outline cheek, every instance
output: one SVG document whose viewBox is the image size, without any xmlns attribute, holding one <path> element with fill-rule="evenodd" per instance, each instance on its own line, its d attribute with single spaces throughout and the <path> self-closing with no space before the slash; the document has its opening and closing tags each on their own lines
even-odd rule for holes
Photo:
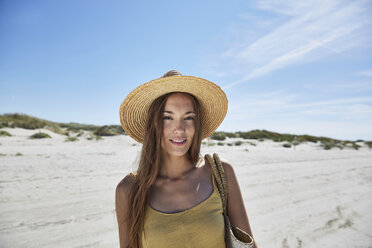
<svg viewBox="0 0 372 248">
<path fill-rule="evenodd" d="M 170 124 L 165 122 L 164 124 L 163 122 L 163 135 L 169 133 L 169 132 L 171 129 Z"/>
<path fill-rule="evenodd" d="M 186 128 L 187 128 L 189 134 L 193 136 L 194 136 L 195 131 L 195 127 L 194 123 L 189 123 L 191 124 L 188 124 Z"/>
</svg>

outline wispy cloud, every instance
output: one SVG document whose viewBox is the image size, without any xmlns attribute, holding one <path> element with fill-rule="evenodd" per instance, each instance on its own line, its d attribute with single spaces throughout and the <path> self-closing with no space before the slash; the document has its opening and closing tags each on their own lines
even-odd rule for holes
<svg viewBox="0 0 372 248">
<path fill-rule="evenodd" d="M 274 122 L 275 120 L 284 118 L 288 120 L 299 119 L 307 119 L 316 117 L 321 119 L 331 117 L 336 120 L 357 119 L 369 119 L 372 121 L 372 97 L 351 97 L 339 98 L 328 100 L 316 100 L 305 102 L 302 101 L 303 95 L 299 94 L 289 94 L 285 91 L 281 92 L 278 91 L 269 93 L 266 95 L 259 95 L 255 97 L 245 97 L 245 99 L 235 100 L 231 104 L 233 107 L 229 109 L 230 121 L 261 119 L 270 119 Z"/>
<path fill-rule="evenodd" d="M 349 82 L 325 83 L 308 83 L 303 85 L 304 89 L 307 90 L 311 90 L 319 92 L 328 93 L 343 93 L 347 92 L 349 94 L 367 92 L 372 92 L 372 81 L 349 81 Z"/>
<path fill-rule="evenodd" d="M 370 15 L 371 7 L 369 1 L 347 1 L 337 0 L 323 1 L 317 0 L 305 1 L 294 1 L 262 0 L 257 2 L 257 8 L 287 17 L 271 31 L 252 42 L 245 39 L 245 35 L 240 32 L 235 34 L 242 37 L 241 43 L 234 43 L 234 45 L 223 52 L 219 56 L 217 68 L 223 68 L 241 77 L 230 84 L 224 85 L 223 89 L 227 89 L 256 78 L 269 74 L 274 71 L 297 64 L 321 59 L 332 54 L 341 54 L 347 50 L 358 46 L 362 43 L 369 39 L 371 33 L 370 28 L 372 24 Z M 243 74 L 240 72 L 248 72 Z"/>
</svg>

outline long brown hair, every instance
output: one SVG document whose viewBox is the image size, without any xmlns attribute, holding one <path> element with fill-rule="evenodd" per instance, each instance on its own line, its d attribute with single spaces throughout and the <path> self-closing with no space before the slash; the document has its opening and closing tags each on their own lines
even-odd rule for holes
<svg viewBox="0 0 372 248">
<path fill-rule="evenodd" d="M 135 181 L 129 193 L 129 206 L 131 206 L 128 215 L 128 223 L 130 239 L 130 243 L 129 244 L 131 248 L 138 248 L 142 247 L 141 240 L 144 227 L 144 221 L 146 213 L 147 201 L 151 185 L 155 182 L 159 170 L 161 158 L 161 140 L 163 129 L 163 113 L 165 104 L 168 98 L 173 93 L 169 93 L 159 97 L 151 104 L 148 114 L 145 134 L 139 164 Z M 189 159 L 194 165 L 198 160 L 200 155 L 200 151 L 202 132 L 202 123 L 201 116 L 202 116 L 200 104 L 196 98 L 190 94 L 184 93 L 191 96 L 195 114 L 195 119 L 194 123 L 195 127 L 195 131 L 191 147 L 190 148 L 187 153 Z"/>
</svg>

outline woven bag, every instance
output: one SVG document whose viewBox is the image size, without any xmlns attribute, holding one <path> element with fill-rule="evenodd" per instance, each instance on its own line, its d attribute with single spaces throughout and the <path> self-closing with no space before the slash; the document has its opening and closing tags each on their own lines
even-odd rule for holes
<svg viewBox="0 0 372 248">
<path fill-rule="evenodd" d="M 225 240 L 227 248 L 253 248 L 253 238 L 247 233 L 240 229 L 236 227 L 231 226 L 227 213 L 227 185 L 224 170 L 221 162 L 217 154 L 213 154 L 213 158 L 208 154 L 206 154 L 205 157 L 207 159 L 211 166 L 215 180 L 217 181 L 217 187 L 221 197 L 223 206 L 223 213 L 225 224 Z"/>
</svg>

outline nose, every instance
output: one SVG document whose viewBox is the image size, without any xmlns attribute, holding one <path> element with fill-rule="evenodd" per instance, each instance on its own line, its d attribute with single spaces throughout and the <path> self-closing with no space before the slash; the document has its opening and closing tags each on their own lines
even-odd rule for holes
<svg viewBox="0 0 372 248">
<path fill-rule="evenodd" d="M 185 125 L 183 121 L 181 120 L 180 120 L 176 122 L 174 127 L 174 131 L 175 133 L 180 132 L 184 132 L 185 130 Z"/>
</svg>

